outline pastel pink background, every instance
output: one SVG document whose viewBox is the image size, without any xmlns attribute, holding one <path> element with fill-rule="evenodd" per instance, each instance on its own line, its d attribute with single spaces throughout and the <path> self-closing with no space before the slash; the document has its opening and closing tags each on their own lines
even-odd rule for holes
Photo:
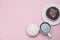
<svg viewBox="0 0 60 40">
<path fill-rule="evenodd" d="M 34 37 L 30 37 L 26 34 L 25 29 L 27 24 L 32 23 L 36 23 L 40 25 L 43 21 L 41 14 L 42 14 L 42 10 L 45 5 L 49 3 L 56 3 L 60 5 L 60 0 L 0 0 L 0 40 L 60 40 L 60 24 L 56 26 L 52 26 L 52 28 L 51 35 L 52 35 L 51 39 L 47 38 L 49 37 L 40 33 L 39 34 L 38 36 Z"/>
</svg>

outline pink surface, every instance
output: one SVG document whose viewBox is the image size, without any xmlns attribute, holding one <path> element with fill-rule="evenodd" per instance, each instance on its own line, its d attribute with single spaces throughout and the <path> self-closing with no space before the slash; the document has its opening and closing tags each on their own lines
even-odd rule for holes
<svg viewBox="0 0 60 40">
<path fill-rule="evenodd" d="M 26 34 L 25 29 L 27 24 L 31 23 L 35 23 L 40 24 L 43 22 L 42 15 L 41 17 L 43 7 L 47 4 L 53 2 L 51 3 L 56 3 L 60 5 L 60 0 L 52 0 L 54 1 L 50 0 L 0 0 L 0 40 L 60 40 L 60 24 L 56 26 L 52 26 L 52 28 L 51 35 L 52 35 L 51 39 L 47 38 L 49 37 L 40 33 L 39 34 L 38 36 L 34 37 L 30 37 Z"/>
</svg>

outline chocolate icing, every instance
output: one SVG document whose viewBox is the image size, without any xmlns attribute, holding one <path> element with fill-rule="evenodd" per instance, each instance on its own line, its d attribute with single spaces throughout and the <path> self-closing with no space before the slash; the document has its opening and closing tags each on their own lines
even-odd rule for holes
<svg viewBox="0 0 60 40">
<path fill-rule="evenodd" d="M 55 20 L 59 17 L 59 10 L 55 7 L 51 7 L 49 8 L 48 8 L 46 12 L 46 16 L 50 19 Z"/>
</svg>

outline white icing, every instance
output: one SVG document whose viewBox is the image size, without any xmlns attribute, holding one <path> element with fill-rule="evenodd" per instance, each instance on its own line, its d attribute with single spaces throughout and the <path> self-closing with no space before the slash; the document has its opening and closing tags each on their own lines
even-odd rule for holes
<svg viewBox="0 0 60 40">
<path fill-rule="evenodd" d="M 29 36 L 35 36 L 39 33 L 39 29 L 40 29 L 38 25 L 34 24 L 31 24 L 27 25 L 26 31 Z"/>
</svg>

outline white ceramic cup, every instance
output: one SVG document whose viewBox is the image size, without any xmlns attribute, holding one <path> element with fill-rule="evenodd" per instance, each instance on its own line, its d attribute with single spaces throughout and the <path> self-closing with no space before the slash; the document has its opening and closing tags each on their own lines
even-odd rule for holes
<svg viewBox="0 0 60 40">
<path fill-rule="evenodd" d="M 42 34 L 46 34 L 50 37 L 49 38 L 51 37 L 50 30 L 51 32 L 51 27 L 49 23 L 45 22 L 43 22 L 40 26 L 40 32 L 44 33 Z"/>
</svg>

